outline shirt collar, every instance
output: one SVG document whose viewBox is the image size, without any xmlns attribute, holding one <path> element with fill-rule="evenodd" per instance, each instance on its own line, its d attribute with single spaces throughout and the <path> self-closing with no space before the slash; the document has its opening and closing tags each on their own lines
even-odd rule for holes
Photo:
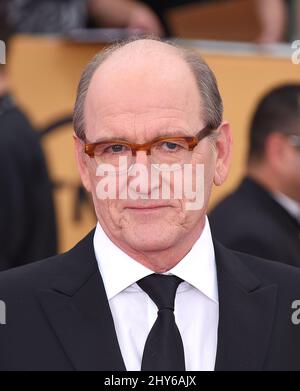
<svg viewBox="0 0 300 391">
<path fill-rule="evenodd" d="M 273 196 L 280 205 L 292 216 L 300 223 L 300 204 L 296 201 L 292 199 L 284 194 L 279 192 L 275 193 L 273 193 Z"/>
<path fill-rule="evenodd" d="M 124 252 L 109 239 L 99 223 L 98 222 L 94 236 L 94 246 L 95 254 L 103 281 L 108 299 L 109 300 L 122 291 L 132 285 L 137 281 L 153 273 L 153 271 L 136 261 Z M 209 223 L 206 216 L 204 228 L 200 236 L 189 252 L 176 266 L 169 270 L 168 274 L 173 274 L 179 277 L 200 291 L 210 299 L 218 303 L 217 275 L 214 250 Z"/>
<path fill-rule="evenodd" d="M 194 244 L 192 248 L 178 264 L 169 271 L 171 273 L 181 278 L 200 291 L 212 300 L 218 303 L 218 294 L 217 275 L 214 248 L 208 219 L 206 216 L 205 225 L 200 237 L 198 239 Z"/>
</svg>

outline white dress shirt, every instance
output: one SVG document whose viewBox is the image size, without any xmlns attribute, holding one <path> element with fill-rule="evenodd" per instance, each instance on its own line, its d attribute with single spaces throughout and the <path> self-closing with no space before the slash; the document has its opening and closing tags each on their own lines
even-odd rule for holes
<svg viewBox="0 0 300 391">
<path fill-rule="evenodd" d="M 214 370 L 216 357 L 219 311 L 217 277 L 214 250 L 208 219 L 206 218 L 204 230 L 188 254 L 174 267 L 166 274 L 173 274 L 184 280 L 177 289 L 175 300 L 175 320 L 181 334 L 184 348 L 186 371 Z M 94 237 L 94 249 L 99 268 L 104 284 L 112 315 L 121 352 L 127 370 L 137 371 L 141 369 L 142 356 L 147 337 L 157 317 L 157 307 L 149 297 L 135 282 L 154 272 L 136 261 L 125 253 L 110 240 L 98 222 Z"/>
<path fill-rule="evenodd" d="M 296 201 L 292 199 L 284 194 L 277 192 L 279 193 L 274 193 L 273 196 L 282 207 L 292 216 L 297 220 L 300 225 L 300 204 Z"/>
</svg>

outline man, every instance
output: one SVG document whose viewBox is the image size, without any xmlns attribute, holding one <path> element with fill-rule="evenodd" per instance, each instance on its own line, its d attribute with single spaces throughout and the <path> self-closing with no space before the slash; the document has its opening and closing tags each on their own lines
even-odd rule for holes
<svg viewBox="0 0 300 391">
<path fill-rule="evenodd" d="M 247 174 L 237 189 L 217 206 L 210 215 L 210 219 L 213 233 L 217 239 L 230 248 L 262 257 L 287 263 L 296 266 L 300 266 L 300 123 L 300 84 L 292 84 L 278 87 L 274 89 L 261 99 L 254 114 L 250 128 L 249 149 L 247 169 Z"/>
<path fill-rule="evenodd" d="M 8 72 L 6 64 L 1 64 L 0 70 L 0 189 L 0 271 L 11 268 L 56 254 L 56 229 L 54 209 L 52 195 L 52 186 L 48 174 L 44 156 L 42 151 L 37 132 L 33 129 L 27 118 L 19 108 L 10 93 Z M 0 39 L 5 42 L 7 52 L 9 49 L 9 42 L 12 32 L 6 21 L 3 4 L 0 10 Z"/>
<path fill-rule="evenodd" d="M 291 305 L 300 295 L 300 273 L 297 269 L 232 252 L 212 241 L 206 211 L 212 184 L 221 185 L 227 175 L 230 158 L 231 136 L 229 124 L 222 120 L 222 103 L 214 75 L 198 55 L 156 40 L 143 39 L 118 45 L 99 55 L 87 66 L 80 81 L 74 115 L 76 153 L 79 171 L 84 185 L 92 194 L 98 222 L 96 229 L 70 251 L 62 255 L 0 275 L 0 296 L 7 309 L 6 324 L 0 328 L 0 370 L 8 370 L 200 370 L 254 370 L 299 369 L 300 332 Z M 179 178 L 186 172 L 190 174 L 182 184 L 196 186 L 203 196 L 195 206 L 196 193 L 186 192 L 180 198 Z"/>
</svg>

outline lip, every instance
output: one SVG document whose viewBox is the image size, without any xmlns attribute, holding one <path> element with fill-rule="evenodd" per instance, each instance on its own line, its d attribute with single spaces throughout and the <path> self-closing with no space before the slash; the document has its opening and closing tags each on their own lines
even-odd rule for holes
<svg viewBox="0 0 300 391">
<path fill-rule="evenodd" d="M 126 208 L 126 209 L 130 214 L 140 216 L 147 216 L 154 215 L 162 213 L 164 213 L 164 211 L 168 209 L 168 206 L 157 206 L 155 207 L 138 207 Z"/>
<path fill-rule="evenodd" d="M 127 206 L 123 209 L 138 210 L 144 211 L 151 210 L 156 210 L 168 207 L 170 207 L 170 205 L 163 204 L 163 205 L 152 204 L 146 205 L 146 204 L 144 205 L 137 205 Z"/>
</svg>

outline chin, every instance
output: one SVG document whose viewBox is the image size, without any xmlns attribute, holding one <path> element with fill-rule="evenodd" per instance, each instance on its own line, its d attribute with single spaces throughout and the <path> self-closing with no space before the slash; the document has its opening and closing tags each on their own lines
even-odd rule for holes
<svg viewBox="0 0 300 391">
<path fill-rule="evenodd" d="M 157 251 L 162 251 L 172 246 L 177 242 L 178 236 L 173 232 L 168 232 L 162 227 L 156 225 L 151 227 L 151 226 L 145 224 L 145 226 L 139 226 L 132 229 L 127 230 L 123 231 L 123 236 L 128 245 L 138 251 L 146 252 Z"/>
</svg>

